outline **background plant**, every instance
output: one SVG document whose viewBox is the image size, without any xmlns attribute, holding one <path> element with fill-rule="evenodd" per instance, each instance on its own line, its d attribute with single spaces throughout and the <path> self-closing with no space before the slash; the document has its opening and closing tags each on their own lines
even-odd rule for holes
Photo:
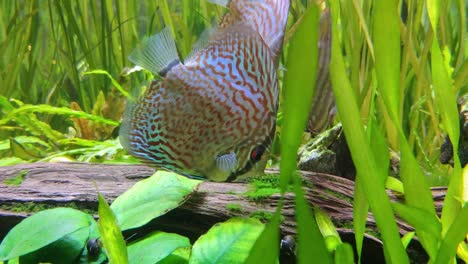
<svg viewBox="0 0 468 264">
<path fill-rule="evenodd" d="M 466 2 L 461 0 L 437 1 L 381 1 L 361 0 L 343 1 L 333 0 L 326 4 L 332 8 L 333 22 L 333 45 L 331 72 L 338 109 L 338 120 L 343 122 L 344 129 L 358 173 L 355 198 L 355 229 L 357 245 L 361 247 L 367 212 L 371 210 L 376 217 L 386 248 L 388 262 L 406 263 L 409 259 L 404 250 L 408 236 L 400 241 L 394 219 L 395 213 L 414 226 L 418 237 L 433 262 L 446 263 L 457 252 L 459 257 L 468 258 L 466 244 L 458 244 L 466 235 L 467 210 L 466 178 L 456 156 L 453 169 L 438 162 L 439 147 L 445 134 L 449 135 L 456 151 L 459 135 L 456 98 L 466 93 L 468 72 L 466 38 Z M 168 1 L 162 0 L 130 4 L 117 1 L 96 1 L 92 3 L 59 1 L 1 1 L 0 24 L 0 46 L 6 51 L 0 62 L 1 107 L 0 134 L 4 140 L 0 142 L 0 153 L 18 158 L 21 152 L 21 160 L 32 161 L 47 157 L 68 155 L 74 158 L 97 161 L 93 153 L 100 151 L 105 160 L 115 158 L 119 147 L 116 141 L 101 141 L 113 138 L 112 128 L 118 125 L 119 117 L 106 115 L 105 105 L 124 101 L 123 92 L 138 86 L 151 77 L 142 71 L 130 73 L 126 56 L 144 35 L 152 34 L 168 24 L 174 32 L 181 54 L 186 55 L 202 30 L 223 13 L 223 9 L 203 1 Z M 295 157 L 304 126 L 302 120 L 308 111 L 294 113 L 290 106 L 307 105 L 310 99 L 302 95 L 313 88 L 313 75 L 294 83 L 288 74 L 302 76 L 300 72 L 287 73 L 280 81 L 283 90 L 281 139 L 283 160 L 281 166 L 283 191 L 290 178 L 294 180 Z M 317 66 L 314 60 L 315 49 L 306 42 L 316 38 L 315 27 L 319 12 L 323 7 L 311 2 L 295 0 L 291 4 L 290 15 L 282 63 L 290 69 L 310 69 L 312 73 Z M 389 149 L 399 154 L 401 178 L 406 204 L 388 202 L 384 185 L 388 179 Z M 279 211 L 261 234 L 250 256 L 253 260 L 276 256 L 277 245 L 270 242 L 278 238 Z M 325 264 L 331 260 L 332 251 L 336 259 L 346 255 L 346 245 L 329 248 L 320 238 L 314 242 L 300 239 L 298 257 L 304 261 L 309 248 L 315 248 Z M 319 235 L 310 210 L 298 194 L 298 210 L 299 234 Z M 428 186 L 445 184 L 449 186 L 442 217 L 436 215 Z M 96 69 L 104 69 L 120 84 L 120 88 L 109 76 L 83 73 Z M 302 193 L 296 180 L 296 193 Z M 319 225 L 322 235 L 328 233 Z M 73 127 L 73 133 L 68 133 L 68 127 Z"/>
</svg>

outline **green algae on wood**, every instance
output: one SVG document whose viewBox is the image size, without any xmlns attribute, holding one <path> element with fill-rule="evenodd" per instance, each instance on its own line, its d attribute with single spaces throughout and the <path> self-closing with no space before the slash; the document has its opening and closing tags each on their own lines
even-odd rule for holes
<svg viewBox="0 0 468 264">
<path fill-rule="evenodd" d="M 11 177 L 4 180 L 3 179 L 3 184 L 7 185 L 16 186 L 20 186 L 28 172 L 27 170 L 22 170 L 15 176 Z"/>
</svg>

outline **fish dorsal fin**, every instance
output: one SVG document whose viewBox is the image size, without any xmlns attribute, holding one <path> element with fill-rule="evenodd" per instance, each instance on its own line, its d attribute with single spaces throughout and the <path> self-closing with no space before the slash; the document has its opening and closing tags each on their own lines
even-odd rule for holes
<svg viewBox="0 0 468 264">
<path fill-rule="evenodd" d="M 269 47 L 276 62 L 278 61 L 279 54 L 283 43 L 284 31 L 287 21 L 290 3 L 290 0 L 233 0 L 227 1 L 227 5 L 229 12 L 224 15 L 220 23 L 220 28 L 225 28 L 239 21 L 243 22 L 259 33 L 262 38 Z M 216 0 L 211 0 L 211 2 L 219 2 Z"/>
<path fill-rule="evenodd" d="M 217 4 L 221 6 L 227 7 L 227 6 L 231 0 L 208 0 L 208 2 L 210 2 L 214 4 Z"/>
<path fill-rule="evenodd" d="M 161 76 L 164 76 L 171 68 L 180 63 L 175 41 L 173 36 L 169 27 L 166 27 L 160 32 L 148 38 L 144 39 L 142 43 L 129 55 L 129 60 L 141 67 Z"/>
<path fill-rule="evenodd" d="M 215 35 L 218 30 L 217 24 L 213 23 L 212 27 L 208 28 L 205 29 L 199 37 L 197 41 L 192 47 L 192 49 L 183 62 L 187 62 L 191 60 L 194 56 L 196 54 L 208 46 L 211 39 L 213 35 Z"/>
</svg>

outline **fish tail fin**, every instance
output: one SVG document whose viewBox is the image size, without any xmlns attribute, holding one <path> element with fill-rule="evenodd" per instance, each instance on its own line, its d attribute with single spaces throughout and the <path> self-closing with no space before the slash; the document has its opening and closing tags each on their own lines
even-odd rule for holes
<svg viewBox="0 0 468 264">
<path fill-rule="evenodd" d="M 180 63 L 180 61 L 175 41 L 173 36 L 169 27 L 166 27 L 160 32 L 148 38 L 144 39 L 142 43 L 129 55 L 129 60 L 141 67 L 161 76 L 164 76 L 171 68 Z"/>
</svg>

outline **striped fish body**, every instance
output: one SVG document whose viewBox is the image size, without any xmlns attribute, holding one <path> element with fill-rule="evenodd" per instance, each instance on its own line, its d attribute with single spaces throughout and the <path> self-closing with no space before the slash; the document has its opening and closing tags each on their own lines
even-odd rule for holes
<svg viewBox="0 0 468 264">
<path fill-rule="evenodd" d="M 290 4 L 290 0 L 228 0 L 227 7 L 231 11 L 224 15 L 220 23 L 220 29 L 241 21 L 257 31 L 270 49 L 276 65 L 277 65 L 284 38 L 284 31 L 287 21 L 288 13 Z"/>
<path fill-rule="evenodd" d="M 258 149 L 267 148 L 271 142 L 274 133 L 278 99 L 278 87 L 274 59 L 268 46 L 256 31 L 242 23 L 234 23 L 214 34 L 206 47 L 195 53 L 189 60 L 170 69 L 163 80 L 154 80 L 137 103 L 127 111 L 121 126 L 121 143 L 133 155 L 154 166 L 192 176 L 204 177 L 214 181 L 222 181 L 231 180 L 250 169 L 257 160 L 256 154 Z"/>
</svg>

